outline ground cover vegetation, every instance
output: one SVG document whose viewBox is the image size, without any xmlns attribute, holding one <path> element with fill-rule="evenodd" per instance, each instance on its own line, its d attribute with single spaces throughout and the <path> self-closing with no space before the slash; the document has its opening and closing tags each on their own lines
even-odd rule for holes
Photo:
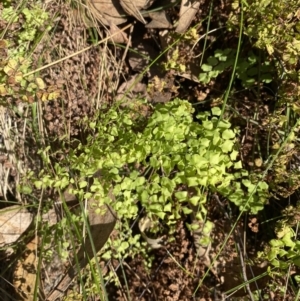
<svg viewBox="0 0 300 301">
<path fill-rule="evenodd" d="M 182 1 L 138 1 L 134 4 L 125 0 L 106 2 L 105 7 L 98 1 L 6 1 L 0 3 L 0 86 L 1 104 L 0 204 L 1 290 L 5 300 L 268 300 L 299 300 L 300 283 L 299 202 L 300 171 L 299 166 L 299 102 L 300 0 Z"/>
</svg>

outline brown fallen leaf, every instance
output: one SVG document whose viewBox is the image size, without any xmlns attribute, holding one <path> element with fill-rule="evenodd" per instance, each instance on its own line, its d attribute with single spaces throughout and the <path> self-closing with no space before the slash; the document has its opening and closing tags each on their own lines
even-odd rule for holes
<svg viewBox="0 0 300 301">
<path fill-rule="evenodd" d="M 94 257 L 93 246 L 94 246 L 96 253 L 100 250 L 108 239 L 115 226 L 117 218 L 114 212 L 108 205 L 104 205 L 100 208 L 103 214 L 98 214 L 94 211 L 98 208 L 98 204 L 95 200 L 91 199 L 88 202 L 88 219 L 90 228 L 91 238 L 88 235 L 76 254 L 76 259 L 74 259 L 66 274 L 50 294 L 46 298 L 45 300 L 54 301 L 63 296 L 65 292 L 68 288 L 74 278 L 82 268 L 84 268 L 90 260 Z M 67 197 L 70 202 L 77 198 L 67 190 L 64 194 L 65 198 Z M 77 269 L 77 259 L 80 266 Z M 110 193 L 111 198 L 115 197 Z"/>
<path fill-rule="evenodd" d="M 92 245 L 93 244 L 97 253 L 101 249 L 109 237 L 110 234 L 114 228 L 116 222 L 116 218 L 111 208 L 107 207 L 107 212 L 103 215 L 97 214 L 93 211 L 89 211 L 89 215 L 90 229 L 92 237 L 93 242 L 91 243 L 90 237 L 87 237 L 84 243 L 79 250 L 76 255 L 79 263 L 79 269 L 85 267 L 89 260 L 91 260 L 94 256 Z M 74 278 L 78 273 L 78 269 L 76 265 L 76 261 L 75 259 L 72 265 L 54 290 L 47 296 L 46 300 L 50 301 L 54 301 L 63 296 L 65 292 L 68 288 Z"/>
<path fill-rule="evenodd" d="M 0 248 L 11 244 L 17 241 L 20 236 L 25 232 L 30 225 L 33 219 L 33 215 L 25 208 L 16 204 L 15 206 L 8 207 L 0 210 Z"/>
<path fill-rule="evenodd" d="M 110 23 L 109 30 L 108 29 L 108 34 L 111 34 L 112 36 L 111 38 L 114 43 L 125 44 L 129 42 L 128 35 L 124 32 L 122 30 L 121 32 L 119 27 L 112 23 Z"/>
<path fill-rule="evenodd" d="M 98 21 L 106 26 L 110 26 L 111 24 L 118 25 L 119 25 L 127 21 L 126 15 L 121 5 L 120 4 L 119 0 L 87 0 L 87 5 L 94 18 L 98 20 Z"/>
<path fill-rule="evenodd" d="M 178 33 L 182 33 L 186 32 L 187 29 L 193 20 L 200 7 L 200 1 L 198 0 L 182 0 L 181 4 L 179 21 L 175 31 Z"/>
<path fill-rule="evenodd" d="M 148 8 L 152 5 L 155 0 L 120 0 L 120 3 L 123 7 L 123 5 L 129 8 L 141 10 L 144 9 L 144 10 Z"/>
<path fill-rule="evenodd" d="M 162 11 L 149 12 L 148 15 L 152 20 L 144 27 L 148 28 L 172 28 L 172 24 L 167 16 L 165 11 L 162 10 Z"/>
<path fill-rule="evenodd" d="M 140 10 L 135 3 L 131 0 L 120 0 L 120 3 L 124 10 L 128 15 L 133 16 L 139 21 L 144 24 L 146 24 L 146 22 L 141 13 L 140 14 Z"/>
<path fill-rule="evenodd" d="M 118 89 L 117 93 L 116 100 L 119 101 L 123 99 L 129 99 L 129 101 L 134 99 L 137 97 L 142 98 L 146 96 L 147 90 L 147 85 L 141 82 L 142 77 L 138 78 L 140 74 L 135 74 L 129 80 L 122 83 Z M 121 104 L 122 106 L 127 105 L 127 100 L 126 103 Z"/>
<path fill-rule="evenodd" d="M 37 256 L 37 241 L 39 240 L 35 237 L 27 244 L 25 252 L 23 252 L 22 257 L 18 260 L 14 270 L 13 277 L 13 285 L 15 289 L 15 295 L 14 297 L 18 300 L 23 301 L 27 300 L 28 301 L 34 300 L 34 293 L 35 287 L 38 283 L 37 272 L 37 268 L 39 259 Z"/>
<path fill-rule="evenodd" d="M 144 10 L 151 6 L 153 4 L 154 0 L 120 0 L 120 3 L 122 7 L 128 15 L 135 17 L 138 20 L 144 24 L 146 24 L 146 22 L 142 14 L 141 15 L 141 10 Z"/>
</svg>

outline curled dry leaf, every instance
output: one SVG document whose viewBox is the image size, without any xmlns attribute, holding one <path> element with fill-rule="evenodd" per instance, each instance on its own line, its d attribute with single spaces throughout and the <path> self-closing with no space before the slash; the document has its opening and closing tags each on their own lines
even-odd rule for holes
<svg viewBox="0 0 300 301">
<path fill-rule="evenodd" d="M 113 42 L 122 44 L 128 42 L 128 38 L 125 32 L 120 32 L 120 31 L 117 25 L 119 25 L 127 21 L 127 18 L 125 17 L 125 13 L 120 4 L 118 0 L 87 0 L 87 4 L 94 18 L 99 21 L 103 25 L 109 27 L 108 34 L 112 35 L 111 39 Z"/>
<path fill-rule="evenodd" d="M 24 207 L 17 205 L 9 207 L 0 210 L 0 248 L 11 244 L 17 241 L 20 236 L 25 232 L 31 223 L 33 219 L 33 215 L 27 211 Z"/>
<path fill-rule="evenodd" d="M 153 223 L 148 216 L 143 218 L 141 218 L 138 225 L 142 236 L 144 239 L 152 249 L 158 249 L 162 247 L 163 247 L 163 243 L 164 241 L 163 237 L 155 238 L 157 239 L 150 238 L 144 233 L 153 227 Z"/>
<path fill-rule="evenodd" d="M 143 17 L 141 13 L 141 10 L 146 9 L 152 5 L 154 1 L 155 0 L 120 0 L 120 3 L 122 7 L 127 14 L 131 16 L 133 16 L 138 20 L 143 23 L 146 24 L 146 22 Z"/>
<path fill-rule="evenodd" d="M 110 24 L 119 25 L 127 21 L 127 18 L 125 17 L 125 13 L 120 4 L 119 0 L 87 0 L 87 5 L 91 12 L 94 17 L 101 23 L 107 26 L 108 26 L 112 25 Z"/>
<path fill-rule="evenodd" d="M 144 9 L 144 10 L 148 8 L 152 5 L 155 0 L 124 0 L 120 0 L 120 4 L 123 6 L 121 7 L 126 6 L 128 8 L 136 9 L 140 10 Z"/>
<path fill-rule="evenodd" d="M 248 225 L 252 232 L 257 233 L 259 232 L 259 225 L 258 221 L 256 217 L 252 217 L 254 218 L 251 218 L 249 223 L 248 224 Z"/>
</svg>

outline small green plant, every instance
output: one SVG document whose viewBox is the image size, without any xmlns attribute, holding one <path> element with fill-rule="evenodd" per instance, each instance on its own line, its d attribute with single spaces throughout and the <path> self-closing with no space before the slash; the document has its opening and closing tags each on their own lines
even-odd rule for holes
<svg viewBox="0 0 300 301">
<path fill-rule="evenodd" d="M 258 56 L 253 53 L 255 52 L 251 51 L 244 57 L 240 57 L 236 69 L 236 73 L 237 77 L 241 80 L 243 86 L 250 87 L 254 85 L 258 82 L 266 83 L 270 83 L 272 80 L 272 75 L 273 68 L 267 60 L 260 62 Z M 199 75 L 199 81 L 205 84 L 209 83 L 213 79 L 217 77 L 220 74 L 233 67 L 236 54 L 236 50 L 228 48 L 223 50 L 219 49 L 214 52 L 214 56 L 207 57 L 207 62 L 201 66 L 202 71 Z"/>
<path fill-rule="evenodd" d="M 179 51 L 178 46 L 172 53 L 172 57 L 164 64 L 164 68 L 167 70 L 173 70 L 181 72 L 185 72 L 186 71 L 186 67 L 185 64 L 181 63 L 180 64 L 179 55 Z"/>
<path fill-rule="evenodd" d="M 192 48 L 194 44 L 198 42 L 199 38 L 199 34 L 196 28 L 190 28 L 185 34 L 181 35 L 174 33 L 170 33 L 164 37 L 165 41 L 163 42 L 169 45 L 173 43 L 174 41 L 178 41 L 174 47 L 170 49 L 170 51 L 168 55 L 168 59 L 163 65 L 166 70 L 172 70 L 176 71 L 180 73 L 185 73 L 188 68 L 187 63 L 190 59 L 188 49 Z"/>
<path fill-rule="evenodd" d="M 289 267 L 293 264 L 300 267 L 300 242 L 297 240 L 298 230 L 300 218 L 299 214 L 300 204 L 298 203 L 296 207 L 290 206 L 283 210 L 283 218 L 279 220 L 276 224 L 275 230 L 276 238 L 271 240 L 266 248 L 264 252 L 259 253 L 259 257 L 267 259 L 273 266 L 277 268 L 281 271 L 287 271 Z"/>
</svg>

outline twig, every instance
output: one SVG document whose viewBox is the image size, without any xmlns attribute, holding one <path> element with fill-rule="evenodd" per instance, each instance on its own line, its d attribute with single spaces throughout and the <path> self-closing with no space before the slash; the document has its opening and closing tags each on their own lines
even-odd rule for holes
<svg viewBox="0 0 300 301">
<path fill-rule="evenodd" d="M 255 301 L 251 291 L 250 286 L 248 282 L 246 271 L 246 268 L 243 256 L 240 245 L 240 244 L 237 240 L 237 246 L 240 257 L 240 262 L 241 262 L 243 278 L 246 284 L 246 288 L 248 293 L 251 300 L 251 301 Z"/>
</svg>

